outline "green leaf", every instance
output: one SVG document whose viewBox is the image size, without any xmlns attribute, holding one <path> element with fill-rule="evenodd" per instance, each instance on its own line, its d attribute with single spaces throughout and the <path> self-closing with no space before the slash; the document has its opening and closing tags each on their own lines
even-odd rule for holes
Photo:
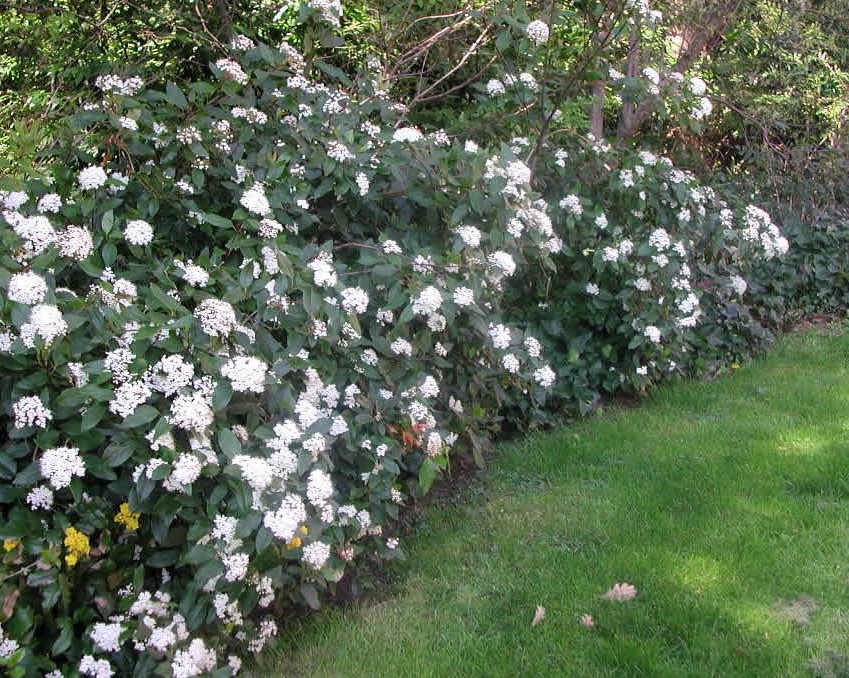
<svg viewBox="0 0 849 678">
<path fill-rule="evenodd" d="M 231 400 L 233 393 L 232 387 L 229 381 L 223 380 L 219 382 L 214 390 L 212 400 L 212 408 L 214 412 L 219 412 L 225 409 Z"/>
<path fill-rule="evenodd" d="M 118 467 L 125 463 L 133 454 L 133 448 L 125 442 L 116 442 L 112 441 L 106 448 L 101 456 L 102 460 L 109 466 L 113 468 Z"/>
<path fill-rule="evenodd" d="M 242 454 L 242 447 L 240 442 L 229 428 L 223 427 L 219 429 L 217 437 L 219 447 L 227 459 L 230 460 L 237 455 Z"/>
<path fill-rule="evenodd" d="M 136 408 L 136 410 L 123 421 L 123 425 L 128 428 L 135 428 L 149 423 L 160 414 L 159 410 L 152 406 L 148 405 L 143 405 Z"/>
<path fill-rule="evenodd" d="M 62 620 L 60 623 L 62 629 L 51 648 L 51 655 L 54 656 L 60 655 L 66 652 L 70 647 L 75 635 L 73 627 L 69 621 Z"/>
<path fill-rule="evenodd" d="M 157 568 L 165 568 L 175 565 L 179 560 L 179 549 L 166 549 L 164 550 L 159 550 L 154 553 L 144 561 L 148 567 Z"/>
<path fill-rule="evenodd" d="M 83 432 L 91 429 L 101 421 L 107 410 L 107 406 L 102 403 L 96 403 L 88 407 L 87 407 L 81 418 L 80 427 L 81 432 Z"/>
<path fill-rule="evenodd" d="M 271 531 L 263 526 L 260 526 L 255 537 L 255 549 L 257 554 L 261 553 L 274 541 L 274 536 Z"/>
<path fill-rule="evenodd" d="M 177 85 L 169 81 L 166 85 L 165 99 L 171 104 L 182 110 L 186 110 L 188 107 L 188 101 L 183 93 Z"/>
<path fill-rule="evenodd" d="M 440 471 L 431 458 L 425 458 L 423 461 L 419 470 L 419 482 L 420 488 L 423 494 L 426 494 L 432 486 Z"/>
<path fill-rule="evenodd" d="M 117 249 L 114 243 L 110 242 L 105 242 L 101 248 L 101 257 L 103 262 L 106 267 L 112 267 L 117 258 Z"/>
<path fill-rule="evenodd" d="M 300 591 L 301 595 L 308 606 L 314 610 L 320 609 L 320 604 L 318 592 L 314 585 L 310 584 L 302 584 Z"/>
</svg>

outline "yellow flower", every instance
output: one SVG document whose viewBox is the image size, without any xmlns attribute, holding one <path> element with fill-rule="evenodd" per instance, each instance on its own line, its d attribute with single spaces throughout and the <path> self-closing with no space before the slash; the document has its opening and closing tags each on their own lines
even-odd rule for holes
<svg viewBox="0 0 849 678">
<path fill-rule="evenodd" d="M 123 502 L 119 508 L 119 513 L 115 515 L 113 522 L 124 525 L 127 531 L 136 531 L 139 526 L 140 513 L 130 511 L 128 502 Z"/>
<path fill-rule="evenodd" d="M 730 368 L 730 369 L 735 370 L 736 370 L 740 369 L 740 365 L 737 363 L 731 363 Z"/>
<path fill-rule="evenodd" d="M 286 546 L 288 550 L 299 548 L 302 543 L 302 541 L 299 536 L 295 536 L 287 542 Z"/>
<path fill-rule="evenodd" d="M 88 556 L 90 551 L 90 545 L 88 536 L 72 527 L 68 527 L 65 531 L 65 535 L 64 544 L 68 551 L 65 557 L 66 562 L 69 567 L 76 565 L 80 557 Z"/>
<path fill-rule="evenodd" d="M 7 552 L 14 550 L 21 544 L 20 540 L 13 538 L 6 538 L 3 542 L 3 549 Z"/>
</svg>

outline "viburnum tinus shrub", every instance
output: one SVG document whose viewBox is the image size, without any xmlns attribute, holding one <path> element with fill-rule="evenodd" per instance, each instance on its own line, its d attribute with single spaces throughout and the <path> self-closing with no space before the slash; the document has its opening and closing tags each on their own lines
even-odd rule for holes
<svg viewBox="0 0 849 678">
<path fill-rule="evenodd" d="M 259 651 L 277 629 L 275 620 L 292 604 L 318 605 L 322 594 L 362 557 L 395 557 L 399 543 L 385 530 L 408 499 L 425 491 L 448 462 L 452 446 L 480 442 L 502 406 L 543 402 L 555 379 L 537 340 L 499 320 L 504 285 L 521 266 L 543 267 L 555 239 L 542 202 L 530 190 L 530 170 L 505 147 L 492 154 L 399 124 L 400 107 L 366 73 L 354 82 L 324 63 L 322 81 L 311 77 L 301 56 L 286 44 L 277 49 L 239 38 L 232 56 L 217 61 L 210 81 L 147 90 L 139 79 L 102 76 L 96 83 L 102 96 L 75 116 L 51 172 L 2 195 L 0 295 L 0 537 L 1 663 L 14 675 L 229 675 L 238 671 L 241 653 Z"/>
<path fill-rule="evenodd" d="M 536 275 L 521 276 L 509 305 L 513 315 L 537 329 L 558 374 L 556 397 L 584 412 L 592 407 L 601 393 L 638 392 L 671 375 L 699 372 L 740 359 L 771 336 L 751 312 L 751 306 L 766 302 L 749 288 L 760 289 L 760 262 L 777 259 L 787 251 L 788 244 L 767 213 L 753 205 L 733 205 L 666 158 L 647 151 L 614 150 L 604 142 L 592 141 L 569 149 L 543 146 L 534 180 L 552 207 L 550 214 L 563 245 L 555 256 L 556 272 L 547 277 Z"/>
</svg>

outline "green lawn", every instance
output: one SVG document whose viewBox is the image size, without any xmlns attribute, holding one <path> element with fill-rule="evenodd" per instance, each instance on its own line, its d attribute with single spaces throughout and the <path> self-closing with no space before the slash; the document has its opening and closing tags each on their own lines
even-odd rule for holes
<svg viewBox="0 0 849 678">
<path fill-rule="evenodd" d="M 849 650 L 849 335 L 806 333 L 787 337 L 765 358 L 710 383 L 685 383 L 667 387 L 637 408 L 610 412 L 575 426 L 501 447 L 487 472 L 467 490 L 465 504 L 431 509 L 405 545 L 410 558 L 392 595 L 348 609 L 323 612 L 284 630 L 278 651 L 266 654 L 255 676 L 354 677 L 645 676 L 652 677 L 734 676 L 771 677 L 849 675 L 849 665 L 833 659 Z M 639 592 L 631 602 L 611 602 L 600 597 L 615 582 L 631 582 Z M 545 619 L 535 627 L 530 624 L 537 604 L 546 607 Z M 580 625 L 581 614 L 593 615 L 595 628 Z"/>
</svg>

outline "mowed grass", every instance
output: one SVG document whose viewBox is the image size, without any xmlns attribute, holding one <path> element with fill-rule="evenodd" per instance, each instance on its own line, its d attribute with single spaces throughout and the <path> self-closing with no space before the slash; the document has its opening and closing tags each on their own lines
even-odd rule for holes
<svg viewBox="0 0 849 678">
<path fill-rule="evenodd" d="M 612 411 L 570 427 L 501 447 L 489 468 L 466 492 L 465 503 L 429 510 L 418 528 L 403 544 L 410 556 L 391 595 L 343 610 L 328 610 L 284 629 L 277 649 L 265 654 L 254 676 L 349 677 L 461 677 L 573 676 L 577 677 L 826 676 L 842 669 L 840 656 L 849 650 L 849 335 L 809 332 L 785 337 L 767 357 L 709 383 L 683 383 L 667 387 L 635 408 Z M 639 590 L 633 601 L 611 602 L 600 597 L 615 582 L 629 582 Z M 531 623 L 537 605 L 545 607 L 545 618 L 535 627 Z M 584 613 L 594 617 L 593 629 L 579 623 Z"/>
</svg>

